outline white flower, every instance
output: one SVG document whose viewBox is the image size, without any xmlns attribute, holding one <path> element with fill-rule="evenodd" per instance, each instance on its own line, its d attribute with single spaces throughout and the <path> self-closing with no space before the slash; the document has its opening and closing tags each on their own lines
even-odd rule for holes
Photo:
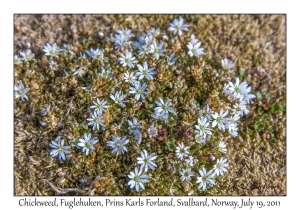
<svg viewBox="0 0 300 210">
<path fill-rule="evenodd" d="M 244 91 L 240 94 L 242 95 L 241 100 L 245 102 L 247 104 L 249 104 L 252 99 L 256 98 L 257 97 L 253 94 L 249 94 L 250 90 L 248 93 L 245 91 Z M 250 89 L 252 88 L 250 87 L 249 87 Z"/>
<path fill-rule="evenodd" d="M 155 108 L 155 112 L 159 113 L 164 116 L 168 116 L 168 114 L 169 112 L 175 114 L 174 109 L 170 106 L 172 106 L 171 100 L 169 99 L 168 99 L 164 102 L 162 98 L 159 98 L 159 101 L 155 101 L 155 103 L 156 103 L 158 107 Z"/>
<path fill-rule="evenodd" d="M 114 42 L 115 49 L 121 51 L 119 50 L 123 51 L 127 45 L 128 46 L 130 47 L 131 41 L 128 41 L 128 37 L 118 34 L 120 35 L 115 35 Z"/>
<path fill-rule="evenodd" d="M 174 65 L 178 58 L 176 57 L 174 52 L 169 56 L 167 57 L 168 63 L 168 65 Z"/>
<path fill-rule="evenodd" d="M 113 32 L 112 34 L 111 32 L 109 37 L 105 37 L 105 40 L 110 42 L 114 42 L 115 39 L 114 36 L 116 37 L 117 36 L 121 36 L 117 34 L 114 35 Z"/>
<path fill-rule="evenodd" d="M 139 49 L 138 51 L 139 55 L 143 55 L 144 56 L 150 53 L 151 53 L 151 46 L 153 42 L 153 36 L 148 34 L 148 35 L 145 36 L 145 38 L 139 39 L 139 45 L 136 41 L 136 47 L 137 45 Z"/>
<path fill-rule="evenodd" d="M 195 43 L 197 44 L 192 44 L 190 41 L 187 45 L 188 49 L 189 49 L 188 53 L 191 57 L 194 56 L 198 57 L 203 54 L 204 54 L 204 49 L 202 48 L 200 48 L 201 42 Z"/>
<path fill-rule="evenodd" d="M 14 97 L 15 99 L 20 98 L 23 102 L 25 98 L 27 101 L 28 99 L 28 98 L 26 94 L 29 90 L 31 88 L 25 88 L 20 80 L 17 85 L 18 86 L 14 86 Z"/>
<path fill-rule="evenodd" d="M 94 59 L 98 60 L 102 63 L 100 64 L 103 64 L 104 54 L 104 50 L 102 49 L 96 48 L 94 51 L 91 47 L 90 51 L 86 50 L 86 53 L 91 57 Z"/>
<path fill-rule="evenodd" d="M 130 37 L 134 37 L 134 35 L 131 31 L 131 29 L 119 29 L 121 30 L 117 30 L 117 33 L 122 36 L 123 36 L 127 39 L 132 38 Z"/>
<path fill-rule="evenodd" d="M 153 122 L 152 124 L 148 129 L 149 138 L 151 138 L 156 137 L 158 132 L 156 128 L 155 129 Z"/>
<path fill-rule="evenodd" d="M 246 103 L 244 104 L 249 104 L 250 102 L 250 100 L 254 99 L 256 96 L 254 94 L 250 94 L 252 88 L 251 87 L 250 85 L 248 88 L 248 85 L 246 81 L 242 83 L 245 83 L 243 87 L 244 87 L 241 91 L 241 95 L 240 99 Z"/>
<path fill-rule="evenodd" d="M 48 105 L 44 108 L 41 110 L 41 115 L 43 116 L 47 115 L 45 114 L 50 111 L 50 106 L 51 108 L 50 104 Z"/>
<path fill-rule="evenodd" d="M 148 68 L 148 65 L 146 61 L 145 61 L 143 66 L 142 66 L 139 64 L 137 65 L 138 69 L 138 73 L 137 71 L 136 76 L 140 77 L 138 79 L 140 80 L 144 78 L 144 77 L 148 80 L 154 79 L 153 78 L 152 74 L 153 75 L 157 73 L 154 69 L 155 68 Z"/>
<path fill-rule="evenodd" d="M 237 124 L 236 124 L 240 118 L 240 115 L 236 114 L 230 117 L 231 118 L 226 118 L 226 128 L 229 129 L 233 128 L 237 126 Z"/>
<path fill-rule="evenodd" d="M 109 108 L 109 105 L 104 105 L 108 102 L 107 101 L 103 99 L 100 101 L 97 97 L 96 101 L 93 101 L 93 103 L 94 105 L 89 107 L 92 109 L 95 109 L 95 111 L 104 112 Z"/>
<path fill-rule="evenodd" d="M 169 38 L 164 32 L 162 35 L 162 38 L 164 41 L 168 41 L 169 39 Z"/>
<path fill-rule="evenodd" d="M 134 87 L 130 87 L 129 93 L 134 94 L 135 94 L 135 98 L 137 101 L 141 98 L 140 97 L 143 99 L 145 99 L 144 93 L 145 94 L 149 93 L 144 90 L 147 88 L 146 82 L 145 84 L 144 82 L 141 86 L 141 83 L 138 81 L 137 81 L 133 83 Z"/>
<path fill-rule="evenodd" d="M 218 151 L 224 154 L 228 153 L 227 152 L 226 146 L 227 144 L 223 142 L 220 142 L 218 147 Z"/>
<path fill-rule="evenodd" d="M 206 105 L 206 106 L 207 107 L 202 109 L 200 114 L 199 117 L 201 117 L 206 118 L 209 122 L 211 119 L 213 114 L 209 106 L 210 105 Z"/>
<path fill-rule="evenodd" d="M 127 121 L 129 125 L 129 134 L 131 134 L 135 136 L 139 134 L 140 133 L 140 129 L 143 127 L 139 125 L 141 122 L 138 122 L 136 118 L 133 118 L 132 121 L 128 120 Z"/>
<path fill-rule="evenodd" d="M 134 41 L 134 46 L 138 48 L 138 51 L 139 55 L 143 55 L 143 56 L 149 53 L 149 48 L 148 44 L 149 40 L 149 37 L 145 36 L 147 37 L 142 36 L 138 36 L 138 41 Z M 151 42 L 152 44 L 152 41 Z"/>
<path fill-rule="evenodd" d="M 104 68 L 101 68 L 101 73 L 100 73 L 97 75 L 107 79 L 112 79 L 113 77 L 113 73 L 111 69 L 111 67 L 109 67 L 109 68 L 105 70 Z"/>
<path fill-rule="evenodd" d="M 134 186 L 136 190 L 136 192 L 139 192 L 140 187 L 141 188 L 144 190 L 145 190 L 145 188 L 143 184 L 143 183 L 147 183 L 149 182 L 148 178 L 150 177 L 147 175 L 142 174 L 142 168 L 141 170 L 137 170 L 139 169 L 137 168 L 136 167 L 134 172 L 130 172 L 130 175 L 129 173 L 128 178 L 132 179 L 128 182 L 128 184 L 130 187 L 131 190 Z"/>
<path fill-rule="evenodd" d="M 189 25 L 187 24 L 182 23 L 185 21 L 183 20 L 185 19 L 181 18 L 178 20 L 176 17 L 171 24 L 170 22 L 170 28 L 169 26 L 168 31 L 173 31 L 174 36 L 176 33 L 180 36 L 182 35 L 182 31 L 188 31 L 188 29 Z"/>
<path fill-rule="evenodd" d="M 108 141 L 107 143 L 107 147 L 108 145 L 112 150 L 113 148 L 112 153 L 116 153 L 117 157 L 119 153 L 122 153 L 123 154 L 128 151 L 126 147 L 124 146 L 130 142 L 128 141 L 130 140 L 126 139 L 126 136 L 122 138 L 118 136 L 112 136 L 112 141 Z"/>
<path fill-rule="evenodd" d="M 79 57 L 77 58 L 86 59 L 87 58 L 85 53 L 80 52 L 79 55 Z"/>
<path fill-rule="evenodd" d="M 122 56 L 118 58 L 123 67 L 128 66 L 129 68 L 133 68 L 135 63 L 139 62 L 138 61 L 134 59 L 136 58 L 132 56 L 131 52 L 126 51 L 124 56 L 124 54 L 119 55 Z"/>
<path fill-rule="evenodd" d="M 63 49 L 62 47 L 63 51 L 64 51 L 69 54 L 73 56 L 77 55 L 73 52 L 74 48 L 72 45 L 68 44 L 63 44 Z"/>
<path fill-rule="evenodd" d="M 86 67 L 79 67 L 74 73 L 73 75 L 76 75 L 77 73 L 78 76 L 82 78 L 82 77 L 86 72 Z"/>
<path fill-rule="evenodd" d="M 22 63 L 22 59 L 17 56 L 19 55 L 14 55 L 14 65 L 20 65 Z"/>
<path fill-rule="evenodd" d="M 240 98 L 242 97 L 242 93 L 245 93 L 247 87 L 247 83 L 245 81 L 240 84 L 240 82 L 239 78 L 236 78 L 236 83 L 234 84 L 231 82 L 229 82 L 229 89 L 230 93 L 234 95 L 235 98 Z"/>
<path fill-rule="evenodd" d="M 85 132 L 83 139 L 79 139 L 77 145 L 82 148 L 82 152 L 85 152 L 86 156 L 90 153 L 88 152 L 96 149 L 92 146 L 98 142 L 98 139 L 96 137 L 92 138 L 91 136 L 92 135 L 88 133 L 87 135 Z"/>
<path fill-rule="evenodd" d="M 164 121 L 168 119 L 168 113 L 162 112 L 158 113 L 160 112 L 155 112 L 155 113 L 151 115 L 154 119 L 159 120 L 163 120 Z"/>
<path fill-rule="evenodd" d="M 204 138 L 204 137 L 199 135 L 198 133 L 195 137 L 196 144 L 197 143 L 201 144 L 199 145 L 204 145 L 206 142 L 206 138 Z"/>
<path fill-rule="evenodd" d="M 198 125 L 194 126 L 197 128 L 195 129 L 198 129 L 200 133 L 199 134 L 201 137 L 206 138 L 207 133 L 209 135 L 213 134 L 211 133 L 211 129 L 209 127 L 209 121 L 208 123 L 206 118 L 198 118 Z"/>
<path fill-rule="evenodd" d="M 156 59 L 159 59 L 160 56 L 164 56 L 164 51 L 165 53 L 166 49 L 163 49 L 163 44 L 162 40 L 158 46 L 156 42 L 155 39 L 150 47 L 150 51 L 149 49 L 150 52 L 155 54 Z"/>
<path fill-rule="evenodd" d="M 225 131 L 225 125 L 223 124 L 226 124 L 226 120 L 225 117 L 227 116 L 228 112 L 227 110 L 224 114 L 222 109 L 220 113 L 221 114 L 215 113 L 211 116 L 214 118 L 214 119 L 212 123 L 212 127 L 216 127 L 214 126 L 218 125 L 219 130 Z"/>
<path fill-rule="evenodd" d="M 138 40 L 133 42 L 133 44 L 136 48 L 140 48 L 141 46 L 146 44 L 147 45 L 145 41 L 145 37 L 141 35 L 139 35 L 138 38 Z"/>
<path fill-rule="evenodd" d="M 233 108 L 234 107 L 232 110 L 231 109 L 233 115 L 236 115 L 243 116 L 244 112 L 246 115 L 250 113 L 250 111 L 248 109 L 246 103 L 245 105 L 245 101 L 241 101 L 238 103 L 234 104 Z"/>
<path fill-rule="evenodd" d="M 194 36 L 196 35 L 192 34 L 190 39 L 190 43 L 194 45 L 200 41 Z"/>
<path fill-rule="evenodd" d="M 181 181 L 185 181 L 185 179 L 188 183 L 189 182 L 191 181 L 191 177 L 194 176 L 195 176 L 195 172 L 191 171 L 191 169 L 189 168 L 185 168 L 187 169 L 181 169 L 183 170 L 179 172 L 181 175 Z"/>
<path fill-rule="evenodd" d="M 20 52 L 20 56 L 22 57 L 21 60 L 28 61 L 26 62 L 33 60 L 34 60 L 34 54 L 31 53 L 31 50 L 27 49 L 25 52 L 24 54 L 24 52 Z"/>
<path fill-rule="evenodd" d="M 146 34 L 145 40 L 145 44 L 149 46 L 153 43 L 154 39 L 154 37 L 153 36 L 148 34 L 147 36 Z"/>
<path fill-rule="evenodd" d="M 223 93 L 226 95 L 230 95 L 231 94 L 230 85 L 228 84 L 224 84 Z"/>
<path fill-rule="evenodd" d="M 46 44 L 43 48 L 44 53 L 45 51 L 45 55 L 47 55 L 52 56 L 50 57 L 57 56 L 59 54 L 60 54 L 61 51 L 63 51 L 63 49 L 57 49 L 56 43 L 55 43 L 51 46 L 48 42 L 47 45 Z"/>
<path fill-rule="evenodd" d="M 144 56 L 148 54 L 149 53 L 149 49 L 148 45 L 144 44 L 146 45 L 142 45 L 141 48 L 140 46 L 138 51 L 139 55 L 140 55 Z"/>
<path fill-rule="evenodd" d="M 134 135 L 134 138 L 140 146 L 142 139 L 142 134 L 140 133 L 138 133 Z"/>
<path fill-rule="evenodd" d="M 90 114 L 90 118 L 86 119 L 90 122 L 87 124 L 93 126 L 93 128 L 91 129 L 95 130 L 95 129 L 99 130 L 99 126 L 102 125 L 100 126 L 104 126 L 103 122 L 104 122 L 102 118 L 102 113 L 98 111 L 93 111 L 95 112 Z"/>
<path fill-rule="evenodd" d="M 151 29 L 146 31 L 148 35 L 150 35 L 154 37 L 157 37 L 160 33 L 160 29 L 158 29 L 160 28 L 156 29 L 152 27 Z"/>
<path fill-rule="evenodd" d="M 128 71 L 124 74 L 124 78 L 125 82 L 128 82 L 133 84 L 136 80 L 137 78 L 134 72 L 128 73 Z"/>
<path fill-rule="evenodd" d="M 189 151 L 186 151 L 191 147 L 186 147 L 185 148 L 184 143 L 179 144 L 178 142 L 178 147 L 176 147 L 175 153 L 176 151 L 176 156 L 181 160 L 182 160 L 189 155 Z"/>
<path fill-rule="evenodd" d="M 57 70 L 58 66 L 58 64 L 54 61 L 49 61 L 49 68 L 52 70 Z"/>
<path fill-rule="evenodd" d="M 222 65 L 223 69 L 228 70 L 232 69 L 234 66 L 234 65 L 233 61 L 226 59 L 228 58 L 223 58 L 225 59 L 222 59 Z"/>
<path fill-rule="evenodd" d="M 193 167 L 194 165 L 194 157 L 190 156 L 187 156 L 189 157 L 185 159 L 185 162 L 189 165 Z"/>
<path fill-rule="evenodd" d="M 199 172 L 201 176 L 202 177 L 197 177 L 197 182 L 195 183 L 199 184 L 198 188 L 200 191 L 201 187 L 203 191 L 205 191 L 207 187 L 207 185 L 211 186 L 215 185 L 215 183 L 213 179 L 215 175 L 213 172 L 213 170 L 211 170 L 207 173 L 205 168 L 203 166 L 202 170 L 199 170 Z"/>
<path fill-rule="evenodd" d="M 51 143 L 49 145 L 52 149 L 50 153 L 51 156 L 53 157 L 58 156 L 58 160 L 65 160 L 66 158 L 65 159 L 65 154 L 69 154 L 70 153 L 69 148 L 70 150 L 70 146 L 64 146 L 64 140 L 60 140 L 60 136 L 59 136 L 57 137 L 56 137 L 54 141 L 51 141 Z"/>
<path fill-rule="evenodd" d="M 126 107 L 126 105 L 122 102 L 123 100 L 126 96 L 127 95 L 117 91 L 115 94 L 115 95 L 110 94 L 112 95 L 110 95 L 111 99 L 115 101 L 115 103 L 119 104 L 121 107 Z M 126 102 L 125 100 L 124 102 Z"/>
<path fill-rule="evenodd" d="M 223 175 L 224 172 L 227 172 L 227 169 L 224 167 L 228 167 L 229 164 L 228 163 L 224 163 L 228 160 L 226 159 L 220 158 L 222 159 L 218 159 L 216 165 L 214 165 L 214 169 L 213 167 L 215 173 L 217 176 L 222 175 Z"/>
<path fill-rule="evenodd" d="M 145 172 L 149 171 L 148 170 L 148 166 L 151 170 L 154 170 L 157 166 L 153 161 L 158 157 L 154 155 L 156 154 L 154 153 L 153 153 L 149 155 L 148 154 L 146 150 L 144 148 L 143 151 L 141 151 L 140 155 L 142 156 L 136 159 L 138 160 L 137 163 L 140 164 L 141 164 L 141 169 L 140 167 L 141 171 L 145 166 Z"/>
<path fill-rule="evenodd" d="M 238 134 L 238 127 L 230 127 L 228 130 L 229 133 L 234 137 L 236 137 Z"/>
</svg>

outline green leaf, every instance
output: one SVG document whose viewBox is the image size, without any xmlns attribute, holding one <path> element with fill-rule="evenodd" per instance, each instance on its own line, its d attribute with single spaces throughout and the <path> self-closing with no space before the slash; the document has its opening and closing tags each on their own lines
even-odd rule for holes
<svg viewBox="0 0 300 210">
<path fill-rule="evenodd" d="M 264 111 L 262 107 L 259 107 L 258 109 L 258 113 L 262 114 L 263 112 L 264 114 Z"/>
<path fill-rule="evenodd" d="M 254 131 L 248 128 L 247 131 L 248 134 L 251 135 L 252 135 Z"/>
<path fill-rule="evenodd" d="M 258 61 L 258 57 L 256 57 L 253 59 L 253 63 L 256 64 Z"/>
<path fill-rule="evenodd" d="M 171 115 L 171 117 L 166 120 L 168 121 L 166 121 L 169 126 L 171 127 L 175 125 L 176 125 L 176 123 L 173 117 Z"/>
<path fill-rule="evenodd" d="M 271 103 L 272 101 L 272 99 L 268 97 L 267 98 L 268 103 Z"/>
<path fill-rule="evenodd" d="M 83 43 L 83 47 L 87 50 L 88 50 L 88 44 L 89 44 L 87 39 L 83 39 L 82 42 Z"/>
<path fill-rule="evenodd" d="M 186 17 L 188 19 L 193 19 L 197 16 L 192 14 L 191 14 L 187 14 Z"/>
<path fill-rule="evenodd" d="M 280 109 L 281 111 L 285 111 L 286 110 L 286 106 L 284 105 L 280 105 Z"/>
<path fill-rule="evenodd" d="M 246 47 L 249 42 L 249 40 L 250 39 L 246 38 L 243 44 L 243 47 Z"/>
<path fill-rule="evenodd" d="M 173 151 L 176 147 L 175 143 L 173 141 L 169 141 L 168 143 L 167 141 L 167 146 L 169 151 Z"/>
<path fill-rule="evenodd" d="M 258 123 L 255 123 L 254 128 L 255 126 L 255 129 L 259 131 L 263 129 L 264 129 L 264 125 L 260 123 L 256 122 Z"/>
<path fill-rule="evenodd" d="M 276 141 L 275 137 L 274 139 L 273 137 L 270 141 L 270 144 L 274 144 Z"/>
<path fill-rule="evenodd" d="M 273 114 L 278 112 L 280 109 L 280 108 L 277 104 L 273 103 L 275 104 L 272 104 L 271 109 L 271 113 L 273 113 Z"/>
<path fill-rule="evenodd" d="M 240 68 L 239 70 L 239 74 L 242 76 L 244 76 L 246 72 L 247 71 L 243 68 Z"/>
<path fill-rule="evenodd" d="M 88 130 L 88 128 L 87 124 L 83 123 L 82 122 L 81 126 L 83 129 Z"/>
<path fill-rule="evenodd" d="M 34 24 L 34 30 L 37 30 L 39 28 L 39 24 L 35 23 L 37 24 Z"/>
<path fill-rule="evenodd" d="M 269 126 L 272 126 L 273 124 L 271 120 L 267 120 L 266 124 Z"/>
<path fill-rule="evenodd" d="M 258 100 L 261 100 L 263 98 L 263 94 L 262 93 L 258 91 L 256 94 Z"/>
<path fill-rule="evenodd" d="M 259 119 L 259 122 L 264 123 L 266 122 L 266 118 L 267 117 L 263 116 Z"/>
<path fill-rule="evenodd" d="M 168 82 L 168 85 L 167 83 L 168 87 L 172 89 L 173 87 L 173 83 L 172 82 Z"/>
</svg>

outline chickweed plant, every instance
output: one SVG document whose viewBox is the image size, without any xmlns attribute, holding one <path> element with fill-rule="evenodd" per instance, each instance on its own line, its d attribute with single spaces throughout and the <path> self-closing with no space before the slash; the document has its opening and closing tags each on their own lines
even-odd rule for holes
<svg viewBox="0 0 300 210">
<path fill-rule="evenodd" d="M 40 130 L 39 137 L 35 141 L 44 161 L 48 162 L 49 180 L 60 187 L 77 188 L 89 195 L 207 195 L 220 182 L 220 178 L 226 173 L 230 173 L 230 156 L 226 147 L 228 139 L 237 137 L 241 128 L 239 123 L 242 118 L 251 114 L 251 103 L 255 98 L 251 86 L 236 75 L 234 62 L 226 58 L 216 61 L 210 60 L 209 52 L 201 46 L 201 40 L 189 32 L 190 25 L 185 23 L 184 18 L 178 17 L 163 28 L 151 28 L 145 31 L 133 31 L 129 28 L 120 28 L 109 34 L 102 33 L 97 39 L 86 39 L 81 43 L 66 43 L 62 46 L 52 43 L 45 43 L 44 47 L 33 55 L 29 49 L 14 56 L 15 73 L 27 75 L 15 81 L 14 93 L 16 108 L 15 116 L 20 117 L 18 112 L 26 108 Z"/>
</svg>

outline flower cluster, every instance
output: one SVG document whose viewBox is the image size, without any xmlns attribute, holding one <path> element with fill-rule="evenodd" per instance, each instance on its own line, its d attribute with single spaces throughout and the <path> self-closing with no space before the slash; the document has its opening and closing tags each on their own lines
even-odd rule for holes
<svg viewBox="0 0 300 210">
<path fill-rule="evenodd" d="M 131 179 L 128 184 L 132 189 L 134 186 L 137 192 L 139 191 L 139 188 L 145 189 L 143 183 L 148 183 L 149 181 L 149 177 L 150 176 L 142 174 L 144 168 L 144 172 L 147 172 L 148 170 L 148 166 L 151 170 L 155 170 L 155 169 L 157 166 L 153 161 L 158 157 L 153 153 L 149 155 L 145 149 L 140 153 L 141 157 L 137 158 L 137 164 L 141 164 L 140 169 L 136 168 L 135 167 L 135 172 L 129 172 L 131 173 L 127 176 Z"/>
<path fill-rule="evenodd" d="M 218 75 L 208 79 L 211 70 L 206 65 L 204 48 L 201 48 L 201 43 L 195 35 L 184 36 L 190 25 L 184 23 L 184 19 L 180 17 L 173 20 L 165 32 L 158 28 L 151 28 L 143 32 L 138 32 L 136 36 L 133 30 L 127 28 L 118 30 L 97 44 L 93 41 L 83 43 L 84 47 L 77 43 L 75 47 L 70 44 L 64 44 L 62 49 L 57 48 L 56 42 L 52 44 L 47 43 L 42 49 L 44 56 L 40 66 L 44 66 L 52 90 L 56 93 L 63 93 L 69 97 L 68 106 L 67 111 L 58 113 L 66 113 L 59 119 L 73 125 L 68 127 L 73 136 L 74 141 L 72 146 L 65 146 L 65 141 L 60 134 L 66 132 L 65 127 L 49 145 L 51 149 L 50 157 L 58 157 L 59 162 L 74 158 L 74 146 L 82 157 L 104 154 L 116 163 L 126 163 L 127 183 L 126 188 L 134 189 L 137 193 L 144 189 L 150 181 L 159 177 L 162 170 L 166 169 L 165 174 L 170 173 L 174 182 L 182 182 L 191 186 L 198 184 L 198 188 L 201 193 L 214 186 L 219 176 L 223 176 L 228 170 L 230 157 L 227 156 L 227 139 L 238 136 L 239 122 L 243 116 L 249 114 L 250 102 L 256 97 L 251 92 L 251 86 L 237 78 L 234 84 L 230 79 L 215 88 L 213 81 Z M 40 111 L 42 119 L 47 119 L 49 124 L 58 117 L 53 114 L 59 103 L 44 103 Z M 14 63 L 18 66 L 27 66 L 36 60 L 30 49 L 20 53 L 20 57 L 14 55 Z M 24 87 L 21 80 L 14 88 L 15 99 L 30 100 L 27 96 L 29 89 Z M 234 62 L 223 58 L 221 71 L 227 72 L 234 68 Z M 212 89 L 203 87 L 206 82 L 210 84 Z M 67 86 L 60 82 L 68 80 Z M 76 111 L 73 112 L 73 106 L 76 102 Z M 53 127 L 58 130 L 57 122 Z M 75 117 L 68 118 L 72 113 Z M 23 81 L 26 86 L 30 83 Z M 43 126 L 47 123 L 40 122 Z"/>
</svg>

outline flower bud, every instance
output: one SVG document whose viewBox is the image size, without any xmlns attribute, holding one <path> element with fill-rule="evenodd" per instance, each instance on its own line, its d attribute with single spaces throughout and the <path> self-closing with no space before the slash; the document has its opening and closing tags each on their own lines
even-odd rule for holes
<svg viewBox="0 0 300 210">
<path fill-rule="evenodd" d="M 28 42 L 26 42 L 25 45 L 26 49 L 30 49 L 31 48 L 31 44 Z"/>
<path fill-rule="evenodd" d="M 104 35 L 102 31 L 99 31 L 98 34 L 99 38 L 102 39 L 104 38 Z"/>
<path fill-rule="evenodd" d="M 165 33 L 162 37 L 163 41 L 168 41 L 169 39 L 167 35 Z"/>
</svg>

